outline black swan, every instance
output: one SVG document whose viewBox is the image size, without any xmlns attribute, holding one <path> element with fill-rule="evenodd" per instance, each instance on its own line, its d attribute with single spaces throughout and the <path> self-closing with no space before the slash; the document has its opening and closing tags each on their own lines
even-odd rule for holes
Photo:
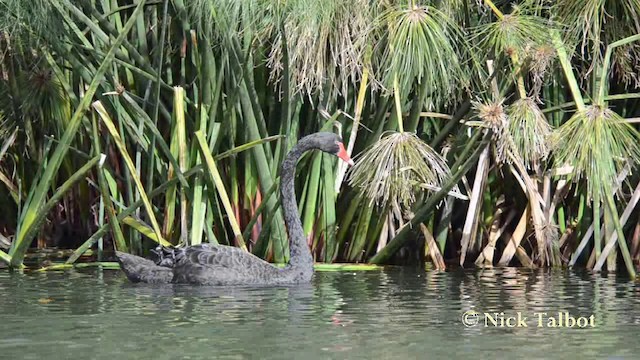
<svg viewBox="0 0 640 360">
<path fill-rule="evenodd" d="M 116 256 L 126 276 L 133 282 L 156 283 L 182 283 L 208 285 L 266 285 L 289 284 L 309 282 L 313 273 L 313 259 L 305 238 L 297 207 L 294 183 L 296 163 L 304 152 L 316 149 L 335 155 L 351 165 L 353 164 L 339 136 L 329 132 L 320 132 L 303 137 L 291 150 L 282 163 L 280 189 L 285 222 L 290 240 L 290 262 L 283 268 L 278 268 L 250 253 L 235 247 L 209 244 L 202 244 L 180 248 L 168 248 L 158 247 L 154 252 L 156 256 L 155 261 L 116 251 Z"/>
</svg>

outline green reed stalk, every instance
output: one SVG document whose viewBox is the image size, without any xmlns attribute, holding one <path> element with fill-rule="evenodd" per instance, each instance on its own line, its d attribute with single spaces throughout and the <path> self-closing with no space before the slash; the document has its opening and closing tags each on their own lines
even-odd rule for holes
<svg viewBox="0 0 640 360">
<path fill-rule="evenodd" d="M 211 179 L 219 195 L 234 233 L 236 244 L 245 251 L 248 251 L 240 228 L 231 204 L 229 197 L 217 168 L 214 158 L 211 156 L 209 147 L 207 145 L 204 135 L 201 131 L 198 131 L 194 134 L 200 147 L 201 154 L 205 161 L 206 168 Z"/>
<path fill-rule="evenodd" d="M 323 176 L 324 182 L 322 188 L 322 204 L 323 214 L 322 218 L 324 219 L 323 227 L 324 231 L 324 250 L 325 254 L 324 259 L 325 262 L 332 262 L 337 256 L 336 227 L 337 223 L 336 202 L 336 194 L 334 188 L 334 157 L 328 154 L 322 154 Z"/>
<path fill-rule="evenodd" d="M 73 263 L 79 259 L 79 257 L 92 247 L 99 239 L 107 233 L 110 225 L 105 225 L 101 227 L 88 239 L 79 247 L 74 252 L 66 262 L 69 264 Z M 168 188 L 177 184 L 179 180 L 176 178 L 168 180 L 151 191 L 147 196 L 151 199 L 159 195 L 164 194 Z M 142 200 L 137 201 L 119 212 L 116 219 L 120 222 L 130 215 L 135 213 L 138 208 L 144 206 L 144 201 Z M 184 177 L 188 178 L 202 172 L 204 166 L 197 166 L 185 172 Z"/>
<path fill-rule="evenodd" d="M 59 168 L 80 125 L 86 111 L 89 107 L 95 93 L 102 82 L 104 75 L 109 68 L 119 47 L 122 43 L 133 26 L 138 15 L 144 7 L 146 0 L 140 0 L 131 17 L 124 26 L 123 30 L 113 42 L 107 54 L 95 74 L 75 112 L 66 127 L 60 143 L 54 151 L 44 173 L 35 186 L 33 196 L 26 205 L 23 212 L 20 230 L 17 234 L 10 251 L 11 261 L 10 266 L 15 267 L 20 267 L 27 249 L 36 233 L 32 228 L 35 224 L 48 191 Z"/>
<path fill-rule="evenodd" d="M 118 250 L 120 251 L 127 252 L 128 250 L 122 231 L 116 217 L 117 216 L 110 194 L 107 182 L 104 174 L 106 171 L 101 165 L 97 172 L 98 182 L 103 202 L 104 202 L 109 223 Z M 94 151 L 97 153 L 101 153 L 100 138 L 98 130 L 97 121 L 95 115 L 92 118 L 92 138 Z"/>
<path fill-rule="evenodd" d="M 157 239 L 162 243 L 164 239 L 154 213 L 153 208 L 147 196 L 139 177 L 136 175 L 135 166 L 118 131 L 116 129 L 114 124 L 103 105 L 100 101 L 96 101 L 92 105 L 98 113 L 111 134 L 120 153 L 129 171 L 130 176 L 134 182 L 144 204 L 154 232 Z"/>
<path fill-rule="evenodd" d="M 33 224 L 25 234 L 25 238 L 34 238 L 40 230 L 40 226 L 44 223 L 46 217 L 49 213 L 58 203 L 67 192 L 81 180 L 84 178 L 85 174 L 93 168 L 101 159 L 102 155 L 98 155 L 93 158 L 72 175 L 60 186 L 49 200 L 42 206 L 38 215 L 34 220 L 32 224 Z M 16 267 L 21 267 L 22 260 L 20 260 L 20 264 L 16 265 L 14 256 L 10 251 L 11 260 L 10 265 Z"/>
</svg>

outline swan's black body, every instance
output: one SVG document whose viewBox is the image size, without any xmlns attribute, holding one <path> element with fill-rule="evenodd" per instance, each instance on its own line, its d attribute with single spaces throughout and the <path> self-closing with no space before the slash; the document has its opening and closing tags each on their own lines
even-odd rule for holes
<svg viewBox="0 0 640 360">
<path fill-rule="evenodd" d="M 351 162 L 338 136 L 332 133 L 316 133 L 303 138 L 292 149 L 283 162 L 281 169 L 281 200 L 290 241 L 290 263 L 284 268 L 278 268 L 252 254 L 235 247 L 221 245 L 203 244 L 181 248 L 160 248 L 155 251 L 157 257 L 154 261 L 121 252 L 115 252 L 122 269 L 132 282 L 159 283 L 184 283 L 208 285 L 269 285 L 302 283 L 310 281 L 313 274 L 313 259 L 306 242 L 297 207 L 294 185 L 295 167 L 301 155 L 308 150 L 317 149 L 339 156 L 346 161 Z"/>
</svg>

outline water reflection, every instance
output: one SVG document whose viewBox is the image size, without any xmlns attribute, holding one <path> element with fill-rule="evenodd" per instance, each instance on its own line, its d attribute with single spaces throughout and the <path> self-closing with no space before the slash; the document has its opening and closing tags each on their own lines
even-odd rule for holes
<svg viewBox="0 0 640 360">
<path fill-rule="evenodd" d="M 154 286 L 131 284 L 118 272 L 75 272 L 34 274 L 0 273 L 0 309 L 6 329 L 10 329 L 0 341 L 0 352 L 3 356 L 37 359 L 50 356 L 52 349 L 61 350 L 65 357 L 126 358 L 288 358 L 345 358 L 415 358 L 451 356 L 472 357 L 495 356 L 517 350 L 520 356 L 561 358 L 573 353 L 630 358 L 640 349 L 634 335 L 640 322 L 640 285 L 612 276 L 560 270 L 535 270 L 498 268 L 445 272 L 428 272 L 399 268 L 377 272 L 333 272 L 317 273 L 311 285 L 270 288 L 235 287 L 231 288 L 196 287 L 183 285 Z M 567 312 L 576 316 L 594 315 L 597 327 L 581 329 L 524 327 L 483 327 L 483 315 L 477 326 L 466 327 L 461 322 L 461 315 L 468 310 L 513 316 L 518 313 L 532 318 L 534 313 Z"/>
</svg>

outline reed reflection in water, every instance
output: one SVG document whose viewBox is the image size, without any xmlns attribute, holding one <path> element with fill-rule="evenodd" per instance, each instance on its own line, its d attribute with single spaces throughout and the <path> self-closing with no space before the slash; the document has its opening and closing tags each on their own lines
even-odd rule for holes
<svg viewBox="0 0 640 360">
<path fill-rule="evenodd" d="M 395 268 L 376 272 L 318 272 L 310 285 L 272 288 L 167 286 L 131 285 L 120 272 L 106 271 L 29 274 L 0 272 L 0 311 L 3 315 L 3 335 L 0 341 L 0 353 L 9 358 L 144 358 L 165 359 L 188 358 L 257 358 L 275 359 L 298 358 L 402 358 L 453 357 L 464 358 L 499 357 L 573 358 L 577 354 L 597 357 L 634 358 L 640 349 L 635 335 L 640 325 L 640 285 L 616 277 L 558 270 L 488 269 L 444 272 L 427 272 L 410 269 Z M 576 316 L 594 316 L 595 328 L 537 328 L 534 313 L 566 312 Z M 507 327 L 485 326 L 484 312 L 528 316 L 528 327 Z M 477 326 L 464 326 L 460 317 L 471 309 L 480 314 Z"/>
</svg>

